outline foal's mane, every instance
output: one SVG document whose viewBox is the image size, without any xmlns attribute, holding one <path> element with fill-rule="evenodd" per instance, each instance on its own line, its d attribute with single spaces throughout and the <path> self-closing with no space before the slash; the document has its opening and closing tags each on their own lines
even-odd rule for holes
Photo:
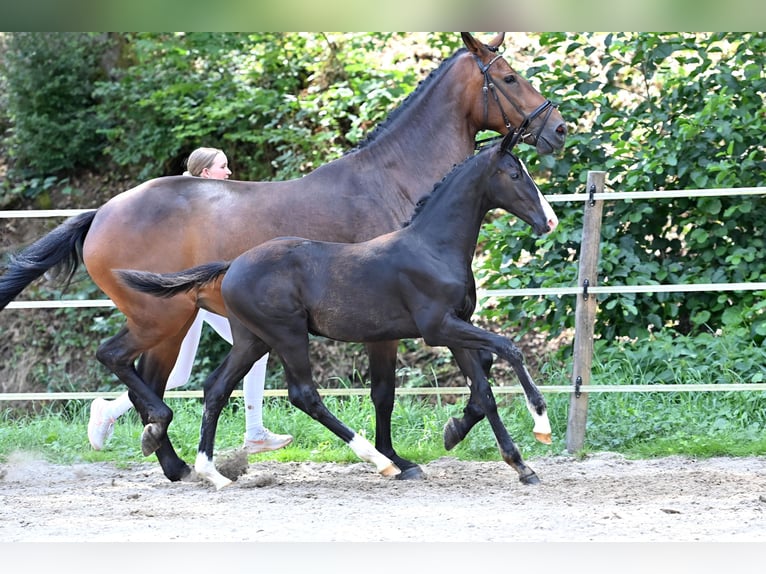
<svg viewBox="0 0 766 574">
<path fill-rule="evenodd" d="M 425 78 L 421 80 L 414 90 L 407 96 L 401 104 L 388 115 L 384 121 L 380 123 L 359 143 L 353 148 L 344 153 L 344 155 L 357 151 L 371 144 L 383 132 L 387 131 L 390 125 L 411 105 L 413 101 L 418 99 L 421 93 L 425 91 L 425 87 L 436 81 L 444 75 L 450 68 L 459 55 L 467 51 L 465 47 L 459 49 L 453 54 L 445 60 Z"/>
<path fill-rule="evenodd" d="M 423 210 L 428 201 L 441 190 L 448 186 L 449 182 L 456 177 L 457 174 L 465 164 L 483 154 L 486 154 L 489 150 L 493 149 L 497 146 L 492 146 L 483 148 L 476 153 L 468 157 L 461 162 L 454 165 L 450 171 L 438 182 L 434 186 L 430 192 L 424 196 L 416 203 L 415 210 L 409 220 L 402 225 L 402 228 L 409 226 Z"/>
</svg>

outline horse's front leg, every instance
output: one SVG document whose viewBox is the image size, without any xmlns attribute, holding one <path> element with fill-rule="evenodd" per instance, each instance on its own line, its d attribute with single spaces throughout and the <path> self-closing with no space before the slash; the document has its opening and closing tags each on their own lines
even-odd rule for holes
<svg viewBox="0 0 766 574">
<path fill-rule="evenodd" d="M 232 349 L 222 362 L 207 378 L 204 384 L 204 406 L 197 457 L 195 461 L 195 470 L 200 477 L 209 481 L 218 489 L 228 486 L 232 481 L 218 472 L 214 463 L 214 446 L 217 427 L 221 412 L 229 399 L 234 388 L 253 366 L 269 349 L 260 339 L 248 333 L 246 337 L 239 337 L 237 333 L 233 333 L 235 337 Z"/>
<path fill-rule="evenodd" d="M 477 406 L 482 409 L 492 428 L 503 460 L 517 471 L 520 481 L 525 484 L 534 484 L 539 483 L 539 479 L 533 470 L 525 464 L 520 452 L 510 436 L 499 416 L 495 399 L 488 381 L 482 368 L 480 359 L 476 351 L 459 348 L 449 348 L 466 378 L 471 391 L 471 396 Z"/>
<path fill-rule="evenodd" d="M 369 359 L 371 383 L 371 397 L 375 410 L 376 429 L 375 434 L 375 446 L 378 451 L 390 458 L 401 471 L 397 476 L 398 479 L 421 479 L 426 476 L 418 465 L 401 457 L 396 453 L 392 443 L 391 419 L 395 398 L 395 376 L 398 341 L 387 341 L 366 344 Z"/>
<path fill-rule="evenodd" d="M 166 358 L 153 350 L 145 351 L 139 362 L 140 375 L 134 365 L 134 361 L 140 350 L 135 337 L 126 326 L 121 331 L 100 345 L 96 353 L 97 359 L 121 380 L 129 388 L 129 396 L 145 426 L 142 435 L 142 452 L 146 457 L 155 452 L 166 477 L 173 482 L 190 477 L 191 469 L 176 453 L 167 435 L 167 430 L 173 416 L 172 410 L 161 400 L 167 375 L 172 368 L 172 361 L 168 366 Z"/>
</svg>

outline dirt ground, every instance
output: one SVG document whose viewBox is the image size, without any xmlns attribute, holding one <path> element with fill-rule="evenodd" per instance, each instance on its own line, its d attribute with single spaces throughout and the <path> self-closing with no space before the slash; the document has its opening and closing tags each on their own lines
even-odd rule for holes
<svg viewBox="0 0 766 574">
<path fill-rule="evenodd" d="M 238 542 L 405 542 L 676 541 L 766 541 L 766 457 L 695 459 L 677 457 L 635 462 L 613 453 L 595 454 L 581 461 L 565 455 L 528 460 L 543 482 L 529 487 L 518 482 L 515 472 L 503 462 L 464 462 L 447 456 L 425 465 L 426 480 L 410 482 L 381 478 L 368 463 L 343 464 L 258 462 L 257 458 L 222 454 L 222 460 L 244 460 L 237 482 L 219 491 L 204 482 L 169 482 L 154 461 L 118 468 L 106 462 L 58 466 L 18 452 L 0 467 L 0 540 L 7 542 Z"/>
</svg>

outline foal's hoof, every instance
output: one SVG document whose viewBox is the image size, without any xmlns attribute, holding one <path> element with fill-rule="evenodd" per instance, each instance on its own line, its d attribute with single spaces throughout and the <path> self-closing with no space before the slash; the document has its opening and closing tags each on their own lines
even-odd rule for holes
<svg viewBox="0 0 766 574">
<path fill-rule="evenodd" d="M 141 442 L 142 452 L 144 456 L 149 456 L 159 449 L 161 442 L 162 433 L 159 427 L 156 423 L 149 423 L 144 428 L 141 438 Z"/>
<path fill-rule="evenodd" d="M 449 451 L 457 445 L 464 437 L 459 428 L 459 423 L 458 419 L 451 417 L 444 426 L 443 435 L 445 449 Z"/>
<path fill-rule="evenodd" d="M 535 437 L 540 443 L 548 445 L 552 444 L 552 437 L 551 433 L 545 433 L 535 432 L 533 433 Z"/>
<path fill-rule="evenodd" d="M 519 479 L 522 484 L 532 485 L 535 484 L 539 484 L 540 480 L 534 472 L 530 470 L 530 474 L 520 476 Z"/>
<path fill-rule="evenodd" d="M 395 478 L 398 480 L 423 480 L 427 477 L 420 467 L 416 465 L 405 469 L 399 474 Z"/>
</svg>

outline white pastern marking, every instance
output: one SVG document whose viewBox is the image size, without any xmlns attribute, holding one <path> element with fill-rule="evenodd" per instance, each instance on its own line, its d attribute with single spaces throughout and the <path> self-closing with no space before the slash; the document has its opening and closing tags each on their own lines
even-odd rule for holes
<svg viewBox="0 0 766 574">
<path fill-rule="evenodd" d="M 537 434 L 550 435 L 552 431 L 549 419 L 547 413 L 547 409 L 545 409 L 541 415 L 537 413 L 528 399 L 526 401 L 527 407 L 534 420 L 534 424 L 533 433 Z"/>
<path fill-rule="evenodd" d="M 217 490 L 229 485 L 232 481 L 220 474 L 217 470 L 212 460 L 208 459 L 207 455 L 203 452 L 198 452 L 195 462 L 194 468 L 199 476 L 213 483 Z"/>
<path fill-rule="evenodd" d="M 355 454 L 364 461 L 373 463 L 381 474 L 388 476 L 400 474 L 400 470 L 391 460 L 375 449 L 371 443 L 363 437 L 355 433 L 353 438 L 348 444 Z"/>
</svg>

